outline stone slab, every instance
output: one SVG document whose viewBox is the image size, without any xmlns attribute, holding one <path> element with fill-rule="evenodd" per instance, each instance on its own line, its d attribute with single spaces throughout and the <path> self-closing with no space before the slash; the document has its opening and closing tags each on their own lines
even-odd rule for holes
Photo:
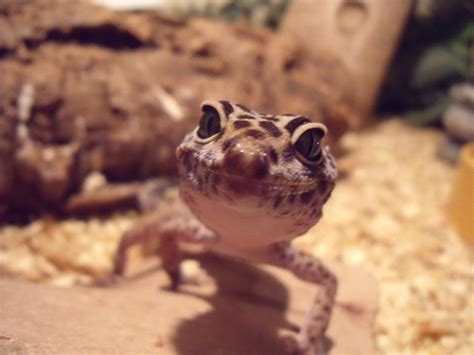
<svg viewBox="0 0 474 355">
<path fill-rule="evenodd" d="M 211 277 L 202 285 L 186 285 L 177 293 L 166 290 L 168 279 L 155 261 L 149 261 L 132 270 L 122 282 L 111 287 L 84 287 L 62 288 L 0 278 L 0 353 L 57 354 L 126 354 L 161 354 L 165 355 L 184 354 L 284 354 L 282 335 L 293 333 L 314 298 L 316 286 L 299 281 L 288 272 L 273 267 L 248 265 L 210 256 L 200 258 L 199 263 Z M 329 331 L 327 344 L 331 354 L 364 355 L 375 354 L 372 330 L 377 301 L 377 288 L 374 279 L 363 270 L 335 265 L 333 269 L 340 279 L 340 291 Z"/>
</svg>

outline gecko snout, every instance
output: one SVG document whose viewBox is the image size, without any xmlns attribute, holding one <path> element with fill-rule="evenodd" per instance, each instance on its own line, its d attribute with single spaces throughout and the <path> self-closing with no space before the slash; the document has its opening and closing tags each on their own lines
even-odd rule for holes
<svg viewBox="0 0 474 355">
<path fill-rule="evenodd" d="M 227 175 L 238 176 L 253 179 L 262 179 L 266 177 L 269 171 L 269 164 L 267 156 L 265 153 L 257 148 L 253 149 L 245 149 L 241 147 L 235 147 L 234 149 L 228 150 L 225 154 L 223 162 L 223 170 Z"/>
</svg>

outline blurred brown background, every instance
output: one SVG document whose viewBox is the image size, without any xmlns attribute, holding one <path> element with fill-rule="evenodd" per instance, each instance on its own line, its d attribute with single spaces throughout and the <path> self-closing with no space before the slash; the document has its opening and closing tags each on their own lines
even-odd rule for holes
<svg viewBox="0 0 474 355">
<path fill-rule="evenodd" d="M 175 147 L 186 133 L 194 127 L 200 102 L 207 98 L 228 99 L 268 113 L 297 113 L 324 122 L 329 126 L 331 147 L 337 156 L 341 178 L 321 222 L 297 243 L 317 256 L 343 263 L 347 268 L 366 268 L 376 277 L 379 289 L 378 310 L 373 331 L 376 347 L 382 353 L 472 354 L 474 318 L 472 249 L 459 236 L 459 229 L 445 214 L 455 209 L 450 201 L 461 149 L 474 140 L 474 10 L 471 1 L 455 0 L 386 1 L 234 0 L 211 1 L 119 0 L 76 1 L 33 0 L 0 2 L 0 274 L 6 277 L 62 286 L 94 284 L 110 272 L 112 257 L 121 235 L 138 219 L 134 195 L 147 178 L 175 175 Z M 135 251 L 135 260 L 150 253 L 151 247 Z M 461 188 L 461 195 L 474 197 L 472 186 Z M 468 229 L 465 239 L 474 238 Z"/>
</svg>

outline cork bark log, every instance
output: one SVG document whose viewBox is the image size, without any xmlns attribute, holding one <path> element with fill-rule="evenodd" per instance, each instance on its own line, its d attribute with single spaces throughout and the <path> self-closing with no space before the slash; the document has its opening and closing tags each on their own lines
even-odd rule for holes
<svg viewBox="0 0 474 355">
<path fill-rule="evenodd" d="M 414 0 L 379 1 L 375 0 L 341 0 L 337 1 L 329 0 L 294 0 L 281 26 L 279 38 L 287 36 L 297 45 L 303 47 L 313 58 L 328 57 L 337 58 L 340 62 L 339 66 L 345 68 L 345 79 L 341 86 L 341 91 L 345 87 L 350 94 L 353 106 L 351 107 L 359 113 L 349 118 L 349 126 L 356 128 L 363 124 L 371 121 L 370 115 L 385 74 L 409 16 Z"/>
<path fill-rule="evenodd" d="M 340 85 L 345 81 L 344 70 L 338 63 L 326 55 L 316 58 L 302 46 L 288 41 L 279 44 L 272 40 L 280 34 L 262 29 L 252 29 L 242 24 L 230 25 L 199 18 L 185 19 L 161 15 L 152 12 L 130 13 L 117 13 L 80 1 L 29 0 L 20 2 L 3 0 L 0 5 L 0 221 L 5 221 L 5 215 L 12 210 L 28 211 L 61 210 L 66 199 L 79 191 L 86 176 L 92 172 L 101 172 L 111 181 L 126 181 L 175 172 L 175 146 L 196 123 L 200 102 L 207 98 L 233 100 L 264 112 L 283 113 L 293 112 L 327 122 L 334 138 L 346 131 L 351 113 L 351 94 Z"/>
</svg>

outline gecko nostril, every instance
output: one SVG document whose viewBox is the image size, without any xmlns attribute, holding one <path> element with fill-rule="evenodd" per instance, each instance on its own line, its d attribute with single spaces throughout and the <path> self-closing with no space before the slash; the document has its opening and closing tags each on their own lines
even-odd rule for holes
<svg viewBox="0 0 474 355">
<path fill-rule="evenodd" d="M 258 152 L 241 150 L 230 150 L 225 155 L 223 163 L 223 169 L 227 174 L 232 175 L 240 176 L 253 179 L 262 179 L 269 173 L 269 163 L 266 154 Z"/>
</svg>

